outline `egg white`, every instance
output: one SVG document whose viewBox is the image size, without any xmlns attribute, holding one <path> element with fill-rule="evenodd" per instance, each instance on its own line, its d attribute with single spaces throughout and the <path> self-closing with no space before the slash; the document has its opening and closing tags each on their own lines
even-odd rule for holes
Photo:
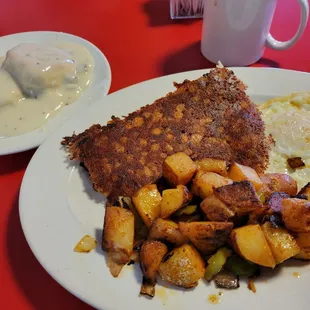
<svg viewBox="0 0 310 310">
<path fill-rule="evenodd" d="M 271 135 L 275 143 L 271 148 L 270 157 L 270 162 L 266 172 L 275 172 L 286 173 L 293 177 L 297 182 L 299 189 L 310 181 L 310 93 L 305 92 L 303 93 L 294 93 L 288 96 L 272 99 L 258 106 L 262 114 L 265 124 L 266 134 Z M 301 157 L 306 166 L 292 170 L 287 162 L 287 158 Z"/>
</svg>

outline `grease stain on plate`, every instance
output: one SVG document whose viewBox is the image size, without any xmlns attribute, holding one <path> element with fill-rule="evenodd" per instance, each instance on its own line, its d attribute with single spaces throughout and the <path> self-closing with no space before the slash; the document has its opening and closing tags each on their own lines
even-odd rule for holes
<svg viewBox="0 0 310 310">
<path fill-rule="evenodd" d="M 221 301 L 218 295 L 214 294 L 209 294 L 208 297 L 208 301 L 212 304 L 219 304 Z"/>
</svg>

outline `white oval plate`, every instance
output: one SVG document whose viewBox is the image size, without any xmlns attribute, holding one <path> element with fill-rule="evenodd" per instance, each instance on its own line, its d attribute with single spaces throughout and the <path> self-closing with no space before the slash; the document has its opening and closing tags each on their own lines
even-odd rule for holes
<svg viewBox="0 0 310 310">
<path fill-rule="evenodd" d="M 54 44 L 58 42 L 71 42 L 79 44 L 87 48 L 94 58 L 94 75 L 92 84 L 90 85 L 79 99 L 70 105 L 65 107 L 44 126 L 25 134 L 19 136 L 3 138 L 0 138 L 0 155 L 4 155 L 24 151 L 39 146 L 47 137 L 49 135 L 63 124 L 73 115 L 81 110 L 89 107 L 92 102 L 102 99 L 103 96 L 107 95 L 111 84 L 111 71 L 109 63 L 105 56 L 96 46 L 84 39 L 73 35 L 59 32 L 41 31 L 31 32 L 19 33 L 6 36 L 0 38 L 0 56 L 4 56 L 9 49 L 21 43 L 45 43 Z"/>
<path fill-rule="evenodd" d="M 20 218 L 27 241 L 38 260 L 51 276 L 70 292 L 79 298 L 97 308 L 107 310 L 122 310 L 135 309 L 140 310 L 179 309 L 189 309 L 204 310 L 211 306 L 207 299 L 209 294 L 217 294 L 218 290 L 211 284 L 200 282 L 199 286 L 191 290 L 165 288 L 160 285 L 157 286 L 157 295 L 151 300 L 139 296 L 141 273 L 138 264 L 125 267 L 118 278 L 113 278 L 107 267 L 105 257 L 100 247 L 104 214 L 104 198 L 93 190 L 85 172 L 79 167 L 79 163 L 69 161 L 65 150 L 61 148 L 60 142 L 64 136 L 71 135 L 73 131 L 80 132 L 95 123 L 105 124 L 112 115 L 121 116 L 133 111 L 144 105 L 152 103 L 156 99 L 173 90 L 172 81 L 181 82 L 185 79 L 196 79 L 209 70 L 199 70 L 164 77 L 144 82 L 119 91 L 106 97 L 104 104 L 96 102 L 82 115 L 73 118 L 45 141 L 34 155 L 26 171 L 22 184 L 19 202 Z M 240 290 L 227 291 L 220 297 L 221 303 L 215 306 L 216 309 L 242 309 L 247 308 L 252 310 L 271 309 L 289 310 L 294 309 L 308 309 L 310 302 L 308 288 L 310 281 L 310 265 L 291 261 L 286 268 L 277 269 L 273 278 L 266 275 L 256 282 L 257 294 L 250 292 L 242 281 Z M 278 95 L 285 95 L 292 92 L 309 90 L 310 75 L 305 73 L 281 70 L 256 68 L 236 68 L 234 73 L 249 86 L 248 93 L 256 103 Z M 88 254 L 74 253 L 73 248 L 85 233 L 96 237 L 99 244 L 97 249 Z M 294 271 L 300 273 L 300 279 L 293 276 Z"/>
</svg>

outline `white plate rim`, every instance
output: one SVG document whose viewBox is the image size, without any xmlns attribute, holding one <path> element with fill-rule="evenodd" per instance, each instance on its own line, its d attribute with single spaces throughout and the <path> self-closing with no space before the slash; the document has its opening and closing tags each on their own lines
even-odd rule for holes
<svg viewBox="0 0 310 310">
<path fill-rule="evenodd" d="M 115 308 L 113 302 L 106 300 L 105 304 L 98 304 L 97 300 L 94 300 L 84 295 L 82 291 L 71 287 L 73 286 L 63 280 L 61 276 L 53 271 L 49 266 L 49 262 L 43 261 L 41 256 L 40 250 L 33 242 L 32 238 L 33 234 L 31 224 L 27 218 L 27 207 L 29 207 L 29 194 L 26 193 L 31 187 L 31 182 L 33 179 L 32 172 L 36 165 L 42 158 L 45 148 L 46 150 L 53 140 L 58 139 L 65 134 L 67 134 L 66 129 L 70 128 L 70 124 L 75 124 L 79 117 L 74 117 L 61 129 L 51 135 L 40 147 L 34 155 L 25 173 L 21 188 L 19 200 L 19 209 L 21 222 L 24 233 L 28 243 L 31 249 L 41 264 L 45 269 L 54 279 L 71 293 L 85 302 L 97 308 L 103 308 L 106 310 L 115 309 L 119 310 L 124 308 Z M 283 80 L 292 80 L 300 78 L 306 78 L 307 81 L 310 81 L 310 74 L 303 72 L 265 68 L 232 68 L 238 77 L 242 76 L 244 74 L 252 73 L 266 75 L 272 75 L 272 79 L 275 77 L 283 77 Z M 107 98 L 114 96 L 121 92 L 125 92 L 136 87 L 140 84 L 147 84 L 151 85 L 154 81 L 161 79 L 163 82 L 172 81 L 180 82 L 185 78 L 190 78 L 197 77 L 209 71 L 209 69 L 204 70 L 199 70 L 175 74 L 147 81 L 134 85 L 108 96 Z M 284 95 L 283 91 L 273 93 L 265 94 L 268 96 Z M 297 85 L 295 90 L 291 88 L 289 92 L 306 90 L 308 89 L 301 89 Z M 220 306 L 217 307 L 220 309 L 228 309 Z M 151 301 L 150 303 L 150 309 L 153 309 Z M 55 145 L 55 150 L 59 151 Z M 243 81 L 247 84 L 247 80 Z M 91 109 L 95 109 L 93 105 Z M 161 93 L 163 96 L 165 93 Z M 118 281 L 122 281 L 119 278 Z"/>
<path fill-rule="evenodd" d="M 95 59 L 96 56 L 97 64 L 101 68 L 94 68 L 94 80 L 99 69 L 104 72 L 101 77 L 101 83 L 102 91 L 100 94 L 96 93 L 96 88 L 100 88 L 98 84 L 99 79 L 93 84 L 86 90 L 81 98 L 67 107 L 65 107 L 53 118 L 44 126 L 33 131 L 19 136 L 0 139 L 0 156 L 25 151 L 37 147 L 46 139 L 49 134 L 55 130 L 74 114 L 79 112 L 84 107 L 89 106 L 90 102 L 89 98 L 93 96 L 94 97 L 93 101 L 102 99 L 102 97 L 107 95 L 110 89 L 112 76 L 110 65 L 105 55 L 94 44 L 83 38 L 69 33 L 52 31 L 30 31 L 28 32 L 16 33 L 0 37 L 1 49 L 5 50 L 7 48 L 3 46 L 6 41 L 10 48 L 13 47 L 11 41 L 16 42 L 16 44 L 24 42 L 28 42 L 61 41 L 68 41 L 78 43 L 88 48 Z M 100 63 L 98 63 L 98 59 L 100 59 Z"/>
</svg>

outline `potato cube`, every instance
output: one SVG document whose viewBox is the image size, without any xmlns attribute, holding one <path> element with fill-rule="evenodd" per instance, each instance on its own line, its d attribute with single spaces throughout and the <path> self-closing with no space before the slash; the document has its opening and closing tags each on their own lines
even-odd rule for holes
<svg viewBox="0 0 310 310">
<path fill-rule="evenodd" d="M 198 280 L 204 276 L 205 270 L 205 265 L 203 260 L 200 255 L 194 247 L 188 244 L 186 244 L 174 249 L 165 256 L 164 257 L 159 267 L 159 273 L 161 278 L 165 281 L 171 284 L 187 288 L 194 287 L 198 284 Z"/>
<path fill-rule="evenodd" d="M 295 257 L 296 258 L 306 260 L 310 260 L 310 232 L 306 233 L 298 233 L 295 235 L 295 239 L 297 243 L 301 250 Z"/>
<path fill-rule="evenodd" d="M 204 172 L 213 172 L 219 174 L 223 176 L 227 176 L 227 162 L 223 160 L 210 158 L 203 158 L 205 159 L 197 160 L 195 162 L 196 166 L 197 164 L 198 169 L 203 171 Z"/>
<path fill-rule="evenodd" d="M 163 167 L 163 175 L 166 180 L 170 183 L 174 185 L 185 185 L 190 182 L 197 169 L 197 167 L 190 157 L 184 153 L 180 152 L 167 157 L 164 162 Z"/>
<path fill-rule="evenodd" d="M 269 245 L 273 255 L 277 264 L 279 264 L 288 259 L 296 255 L 300 252 L 299 246 L 293 237 L 286 229 L 279 227 L 274 226 L 271 222 L 265 222 L 261 227 L 264 233 L 266 239 Z"/>
<path fill-rule="evenodd" d="M 253 213 L 261 214 L 265 209 L 256 192 L 252 183 L 248 181 L 242 181 L 240 182 L 235 182 L 231 184 L 216 188 L 214 192 L 215 197 L 222 201 L 224 204 L 237 213 L 237 215 L 245 215 Z"/>
<path fill-rule="evenodd" d="M 163 257 L 167 254 L 168 251 L 167 246 L 162 243 L 158 241 L 153 241 L 149 240 L 144 242 L 141 248 L 140 255 L 140 265 L 144 276 L 153 283 L 155 282 L 155 278 L 157 270 L 161 262 Z"/>
<path fill-rule="evenodd" d="M 149 240 L 159 240 L 163 241 L 164 240 L 169 242 L 170 243 L 178 246 L 184 244 L 187 240 L 181 233 L 179 230 L 178 224 L 170 220 L 166 220 L 159 218 L 158 218 L 153 221 L 148 237 Z"/>
<path fill-rule="evenodd" d="M 151 226 L 152 222 L 155 218 L 160 216 L 160 212 L 161 210 L 160 206 L 162 198 L 155 184 L 149 184 L 151 185 L 146 185 L 141 188 L 133 195 L 132 200 L 136 209 L 144 222 L 148 227 Z"/>
<path fill-rule="evenodd" d="M 105 213 L 104 228 L 103 235 L 102 248 L 108 252 L 108 266 L 113 276 L 117 277 L 123 266 L 125 264 L 130 260 L 130 257 L 133 251 L 134 237 L 134 216 L 131 211 L 123 208 L 111 206 L 106 208 Z"/>
<path fill-rule="evenodd" d="M 233 230 L 230 236 L 231 243 L 235 251 L 241 256 L 247 260 L 254 263 L 262 266 L 274 268 L 276 263 L 270 248 L 263 232 L 260 225 L 247 225 Z"/>
<path fill-rule="evenodd" d="M 196 248 L 204 255 L 213 254 L 219 247 L 223 246 L 228 239 L 233 227 L 233 223 L 229 222 L 212 222 L 206 221 L 204 222 L 192 222 L 188 223 L 182 222 L 179 223 L 179 229 L 182 234 L 191 241 Z"/>
<path fill-rule="evenodd" d="M 162 191 L 161 212 L 160 217 L 165 219 L 182 207 L 192 199 L 192 195 L 184 185 L 178 185 L 177 188 L 173 189 L 169 189 Z"/>
<path fill-rule="evenodd" d="M 291 196 L 295 196 L 297 193 L 297 184 L 295 180 L 290 176 L 286 174 L 276 173 L 267 173 L 261 176 L 261 181 L 263 182 L 263 186 L 260 188 L 260 192 L 264 193 L 266 199 L 268 199 L 270 195 L 274 192 L 283 192 Z"/>
<path fill-rule="evenodd" d="M 253 185 L 256 191 L 260 189 L 262 187 L 263 183 L 255 170 L 250 167 L 242 165 L 237 163 L 233 163 L 230 167 L 230 168 L 228 172 L 228 177 L 234 181 L 246 181 L 244 180 L 250 181 Z"/>
<path fill-rule="evenodd" d="M 235 211 L 231 209 L 224 203 L 219 199 L 215 196 L 213 195 L 209 197 L 204 199 L 200 205 L 201 208 L 206 215 L 209 221 L 226 221 L 233 217 L 235 215 Z"/>
<path fill-rule="evenodd" d="M 295 232 L 310 232 L 310 203 L 308 200 L 293 198 L 287 198 L 282 200 L 282 207 L 281 209 L 282 219 L 286 227 L 287 228 Z"/>
<path fill-rule="evenodd" d="M 208 172 L 198 171 L 195 176 L 193 180 L 193 182 L 191 190 L 192 191 L 194 195 L 198 196 L 204 199 L 211 196 L 213 193 L 214 188 L 220 187 L 229 184 L 233 184 L 232 180 L 231 180 L 220 175 L 212 172 Z"/>
<path fill-rule="evenodd" d="M 167 254 L 168 250 L 166 246 L 162 243 L 158 241 L 145 241 L 141 247 L 140 256 L 140 266 L 143 273 L 143 277 L 141 287 L 140 294 L 146 295 L 154 298 L 155 293 L 156 277 L 156 273 L 163 258 Z"/>
</svg>

